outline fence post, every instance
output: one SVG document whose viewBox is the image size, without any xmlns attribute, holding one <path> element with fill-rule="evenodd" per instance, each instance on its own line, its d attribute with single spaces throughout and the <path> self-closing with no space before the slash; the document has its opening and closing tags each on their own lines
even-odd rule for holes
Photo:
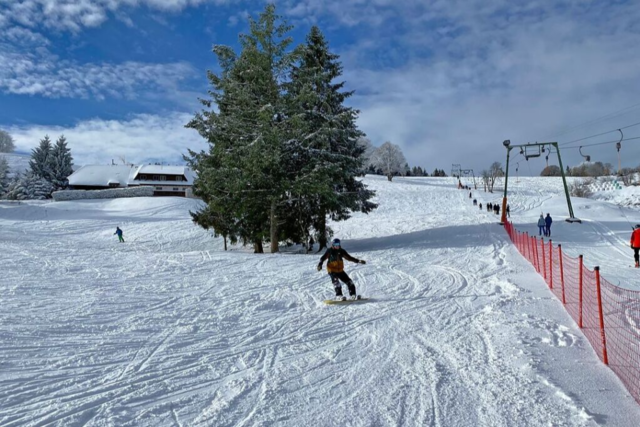
<svg viewBox="0 0 640 427">
<path fill-rule="evenodd" d="M 544 239 L 543 236 L 540 241 L 541 242 L 542 262 L 543 278 L 544 278 L 546 282 L 547 280 L 546 263 Z"/>
<path fill-rule="evenodd" d="M 565 291 L 564 282 L 563 260 L 563 258 L 561 246 L 559 243 L 558 247 L 559 251 L 560 275 L 562 294 L 562 299 L 563 305 L 566 305 Z"/>
<path fill-rule="evenodd" d="M 607 351 L 605 330 L 604 321 L 604 317 L 602 305 L 601 291 L 600 276 L 600 269 L 597 265 L 595 268 L 596 281 L 597 297 L 599 313 L 600 333 L 601 333 L 603 356 L 603 362 L 608 366 L 608 356 Z"/>
<path fill-rule="evenodd" d="M 525 257 L 529 259 L 529 261 L 531 261 L 530 254 L 529 241 L 529 237 L 528 232 L 525 232 L 523 237 L 524 239 L 523 244 L 523 248 L 525 252 Z"/>
<path fill-rule="evenodd" d="M 579 255 L 579 327 L 583 329 L 583 255 Z"/>
<path fill-rule="evenodd" d="M 535 235 L 533 238 L 533 246 L 535 265 L 536 269 L 538 273 L 540 273 L 539 258 L 537 242 L 537 238 Z"/>
<path fill-rule="evenodd" d="M 553 289 L 553 248 L 552 241 L 550 238 L 549 243 L 549 286 L 552 291 Z"/>
</svg>

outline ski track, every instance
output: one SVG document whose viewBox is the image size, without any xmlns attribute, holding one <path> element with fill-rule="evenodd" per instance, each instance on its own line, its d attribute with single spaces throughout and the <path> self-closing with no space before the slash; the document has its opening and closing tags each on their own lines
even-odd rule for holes
<svg viewBox="0 0 640 427">
<path fill-rule="evenodd" d="M 314 271 L 319 255 L 252 255 L 242 248 L 223 253 L 221 241 L 193 225 L 187 215 L 196 202 L 175 199 L 94 203 L 39 205 L 28 207 L 0 207 L 0 242 L 8 248 L 3 255 L 4 274 L 0 283 L 0 426 L 260 426 L 522 426 L 533 425 L 594 426 L 607 419 L 615 426 L 634 426 L 640 411 L 611 374 L 601 366 L 581 334 L 544 291 L 544 283 L 519 256 L 497 224 L 495 216 L 470 205 L 467 192 L 455 190 L 452 179 L 396 180 L 392 184 L 370 177 L 367 182 L 377 191 L 381 208 L 367 216 L 357 214 L 347 222 L 332 225 L 350 253 L 369 262 L 365 267 L 347 263 L 347 271 L 370 301 L 350 306 L 326 306 L 321 301 L 332 296 L 327 274 Z M 551 361 L 585 357 L 584 365 L 599 375 L 581 380 L 586 388 L 606 387 L 618 406 L 605 415 L 588 406 L 599 399 L 572 388 L 550 368 Z M 514 204 L 515 211 L 537 209 L 548 197 L 541 194 L 537 200 Z M 124 228 L 126 244 L 119 245 L 112 234 L 116 224 Z M 594 232 L 613 244 L 605 225 L 593 222 Z M 541 304 L 556 309 L 553 320 L 539 313 Z M 12 209 L 20 209 L 19 217 L 11 216 Z M 536 286 L 520 286 L 523 280 Z"/>
</svg>

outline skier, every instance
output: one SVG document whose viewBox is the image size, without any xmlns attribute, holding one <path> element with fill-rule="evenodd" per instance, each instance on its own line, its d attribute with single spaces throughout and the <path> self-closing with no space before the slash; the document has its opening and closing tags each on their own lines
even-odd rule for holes
<svg viewBox="0 0 640 427">
<path fill-rule="evenodd" d="M 472 192 L 469 193 L 469 198 L 472 198 Z M 467 188 L 468 188 L 468 187 L 467 186 Z"/>
<path fill-rule="evenodd" d="M 118 227 L 117 226 L 115 234 L 113 235 L 117 235 L 120 243 L 124 243 L 125 242 L 123 238 L 123 231 Z"/>
<path fill-rule="evenodd" d="M 541 214 L 539 219 L 538 220 L 537 224 L 539 228 L 539 234 L 540 236 L 543 235 L 543 232 L 546 236 L 546 225 L 545 220 L 543 216 L 543 214 Z"/>
<path fill-rule="evenodd" d="M 473 199 L 473 205 L 476 206 L 477 204 L 477 199 Z"/>
<path fill-rule="evenodd" d="M 507 204 L 506 209 L 507 217 L 511 218 L 510 217 L 510 206 L 508 205 Z"/>
<path fill-rule="evenodd" d="M 552 222 L 552 218 L 551 218 L 549 213 L 548 213 L 545 219 L 545 224 L 546 228 L 545 231 L 545 235 L 548 237 L 550 237 L 550 229 Z"/>
<path fill-rule="evenodd" d="M 634 250 L 635 268 L 640 268 L 640 224 L 637 224 L 632 232 L 630 246 Z"/>
<path fill-rule="evenodd" d="M 342 248 L 340 240 L 336 238 L 332 242 L 332 246 L 325 253 L 322 257 L 317 267 L 317 271 L 321 271 L 324 261 L 328 259 L 327 268 L 328 274 L 330 275 L 336 294 L 336 299 L 341 300 L 346 300 L 342 293 L 342 286 L 340 282 L 341 281 L 347 285 L 351 299 L 360 299 L 360 296 L 356 294 L 356 289 L 355 285 L 349 276 L 344 271 L 344 267 L 343 258 L 354 263 L 366 264 L 366 261 L 357 259 L 348 254 L 347 251 Z"/>
<path fill-rule="evenodd" d="M 479 204 L 479 209 L 482 210 L 482 203 Z"/>
</svg>

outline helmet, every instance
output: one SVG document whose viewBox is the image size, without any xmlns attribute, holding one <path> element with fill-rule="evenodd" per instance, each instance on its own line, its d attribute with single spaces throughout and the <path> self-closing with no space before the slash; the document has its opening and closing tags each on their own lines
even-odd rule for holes
<svg viewBox="0 0 640 427">
<path fill-rule="evenodd" d="M 640 224 L 636 224 L 634 228 L 636 229 L 640 229 Z"/>
<path fill-rule="evenodd" d="M 332 244 L 332 246 L 341 246 L 341 242 L 340 239 L 336 238 L 337 239 L 333 239 Z"/>
</svg>

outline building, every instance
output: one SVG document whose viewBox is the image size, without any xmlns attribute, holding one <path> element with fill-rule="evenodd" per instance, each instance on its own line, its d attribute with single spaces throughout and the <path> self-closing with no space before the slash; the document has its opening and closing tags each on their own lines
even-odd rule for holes
<svg viewBox="0 0 640 427">
<path fill-rule="evenodd" d="M 191 169 L 185 166 L 145 165 L 140 166 L 128 165 L 85 165 L 68 177 L 70 189 L 94 190 L 143 186 L 154 186 L 154 196 L 193 197 L 192 188 L 195 175 Z"/>
</svg>

